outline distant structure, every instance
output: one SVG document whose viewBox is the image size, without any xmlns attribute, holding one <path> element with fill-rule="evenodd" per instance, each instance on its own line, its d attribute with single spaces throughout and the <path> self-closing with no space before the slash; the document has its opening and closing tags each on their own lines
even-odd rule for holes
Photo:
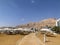
<svg viewBox="0 0 60 45">
<path fill-rule="evenodd" d="M 60 17 L 56 22 L 56 26 L 60 26 Z"/>
<path fill-rule="evenodd" d="M 37 31 L 35 29 L 27 28 L 16 28 L 6 27 L 2 27 L 4 28 L 0 28 L 0 34 L 4 33 L 7 34 L 27 34 Z"/>
</svg>

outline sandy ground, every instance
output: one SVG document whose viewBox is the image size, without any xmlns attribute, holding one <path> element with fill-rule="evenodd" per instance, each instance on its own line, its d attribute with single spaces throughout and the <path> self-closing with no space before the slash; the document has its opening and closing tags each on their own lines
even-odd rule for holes
<svg viewBox="0 0 60 45">
<path fill-rule="evenodd" d="M 17 41 L 23 39 L 24 37 L 24 35 L 10 35 L 0 34 L 0 45 L 16 45 Z M 47 40 L 46 45 L 60 45 L 60 35 L 55 36 L 57 37 L 53 37 L 51 36 L 47 37 L 48 41 Z M 43 35 L 39 34 L 37 34 L 37 36 L 43 43 Z"/>
<path fill-rule="evenodd" d="M 23 38 L 25 36 L 21 35 L 10 35 L 0 34 L 0 45 L 16 45 L 17 41 Z"/>
</svg>

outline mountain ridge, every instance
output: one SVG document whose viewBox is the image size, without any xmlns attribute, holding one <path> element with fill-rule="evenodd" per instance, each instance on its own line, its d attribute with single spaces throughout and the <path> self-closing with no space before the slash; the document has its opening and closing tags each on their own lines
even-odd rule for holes
<svg viewBox="0 0 60 45">
<path fill-rule="evenodd" d="M 45 19 L 38 22 L 29 22 L 29 23 L 16 26 L 16 27 L 27 28 L 32 28 L 32 27 L 40 29 L 38 28 L 40 28 L 48 26 L 51 27 L 55 26 L 56 22 L 57 19 L 55 18 L 47 18 L 49 19 Z"/>
</svg>

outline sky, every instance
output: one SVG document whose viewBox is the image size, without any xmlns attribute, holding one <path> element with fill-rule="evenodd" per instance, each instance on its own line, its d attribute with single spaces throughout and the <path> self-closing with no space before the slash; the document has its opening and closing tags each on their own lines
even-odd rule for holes
<svg viewBox="0 0 60 45">
<path fill-rule="evenodd" d="M 51 18 L 59 18 L 60 16 L 60 0 L 0 0 L 0 26 L 14 26 L 27 23 L 30 22 L 36 22 L 44 19 Z"/>
</svg>

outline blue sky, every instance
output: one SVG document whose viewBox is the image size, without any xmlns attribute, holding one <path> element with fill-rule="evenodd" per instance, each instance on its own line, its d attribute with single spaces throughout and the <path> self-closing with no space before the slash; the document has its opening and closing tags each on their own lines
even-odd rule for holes
<svg viewBox="0 0 60 45">
<path fill-rule="evenodd" d="M 0 0 L 0 26 L 16 26 L 17 25 L 26 23 L 34 21 L 32 22 L 34 22 L 48 18 L 59 18 L 60 16 L 60 0 Z"/>
</svg>

